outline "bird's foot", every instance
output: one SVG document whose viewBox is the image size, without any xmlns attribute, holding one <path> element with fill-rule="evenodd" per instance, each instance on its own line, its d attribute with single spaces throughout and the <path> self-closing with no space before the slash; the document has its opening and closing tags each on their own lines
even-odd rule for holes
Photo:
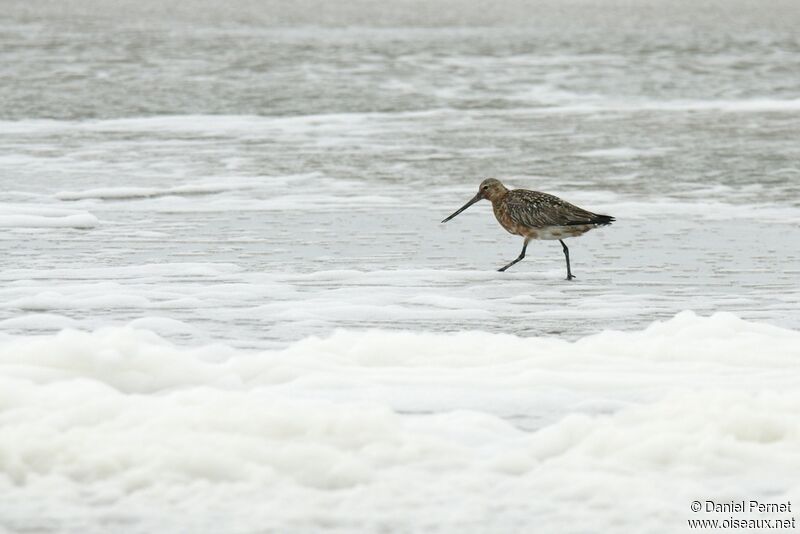
<svg viewBox="0 0 800 534">
<path fill-rule="evenodd" d="M 570 281 L 576 278 L 575 276 L 570 273 L 570 274 L 567 275 L 566 280 L 569 281 Z"/>
</svg>

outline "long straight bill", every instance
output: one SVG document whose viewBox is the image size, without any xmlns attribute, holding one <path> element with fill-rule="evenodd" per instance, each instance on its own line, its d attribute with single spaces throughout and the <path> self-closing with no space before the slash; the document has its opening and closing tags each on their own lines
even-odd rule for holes
<svg viewBox="0 0 800 534">
<path fill-rule="evenodd" d="M 444 223 L 450 220 L 465 210 L 473 204 L 479 201 L 483 198 L 480 192 L 470 200 L 462 207 L 449 216 L 440 222 Z"/>
</svg>

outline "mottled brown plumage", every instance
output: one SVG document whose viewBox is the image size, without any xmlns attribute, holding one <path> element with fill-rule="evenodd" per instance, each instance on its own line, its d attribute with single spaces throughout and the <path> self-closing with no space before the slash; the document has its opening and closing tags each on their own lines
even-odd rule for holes
<svg viewBox="0 0 800 534">
<path fill-rule="evenodd" d="M 525 252 L 529 241 L 534 239 L 551 240 L 560 240 L 567 263 L 567 280 L 573 279 L 569 259 L 569 251 L 562 239 L 581 235 L 598 226 L 611 224 L 615 219 L 611 216 L 596 214 L 583 209 L 550 194 L 521 189 L 509 190 L 497 179 L 488 178 L 480 184 L 478 193 L 466 204 L 441 222 L 447 222 L 473 204 L 483 199 L 491 200 L 494 213 L 499 223 L 510 233 L 524 237 L 525 241 L 520 256 L 499 270 L 504 271 L 525 257 Z"/>
</svg>

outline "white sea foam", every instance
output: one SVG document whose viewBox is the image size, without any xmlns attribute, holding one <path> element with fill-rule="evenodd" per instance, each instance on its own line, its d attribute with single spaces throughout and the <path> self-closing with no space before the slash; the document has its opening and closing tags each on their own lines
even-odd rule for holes
<svg viewBox="0 0 800 534">
<path fill-rule="evenodd" d="M 7 511 L 3 519 L 12 527 L 36 506 L 45 506 L 50 520 L 66 522 L 93 533 L 116 516 L 129 514 L 135 531 L 191 525 L 194 531 L 210 532 L 235 517 L 238 530 L 285 528 L 300 532 L 383 528 L 452 531 L 520 531 L 534 518 L 543 531 L 673 532 L 685 523 L 691 501 L 699 496 L 722 500 L 769 493 L 774 501 L 800 497 L 794 467 L 800 466 L 800 436 L 795 417 L 800 405 L 800 333 L 721 314 L 703 318 L 687 312 L 638 332 L 605 332 L 573 342 L 473 332 L 442 334 L 344 330 L 326 338 L 310 338 L 273 352 L 242 352 L 220 345 L 179 349 L 150 331 L 111 327 L 90 333 L 68 330 L 52 337 L 5 337 L 0 343 L 0 485 Z M 502 495 L 503 511 L 492 509 L 493 496 Z"/>
<path fill-rule="evenodd" d="M 224 180 L 207 183 L 188 184 L 179 186 L 163 188 L 121 187 L 96 188 L 82 191 L 64 191 L 56 193 L 55 197 L 61 200 L 99 199 L 108 200 L 124 200 L 153 198 L 167 196 L 185 196 L 208 195 L 228 191 L 246 189 L 253 186 L 249 184 L 236 184 L 224 183 Z"/>
<path fill-rule="evenodd" d="M 117 132 L 165 132 L 244 136 L 248 137 L 268 131 L 280 130 L 288 134 L 312 131 L 336 133 L 346 137 L 355 136 L 368 138 L 381 122 L 388 120 L 406 120 L 435 119 L 447 116 L 455 117 L 485 113 L 484 109 L 467 110 L 443 106 L 433 109 L 375 112 L 344 112 L 309 114 L 292 116 L 270 115 L 173 115 L 97 120 L 51 120 L 31 119 L 12 121 L 0 120 L 0 131 L 9 134 L 39 134 L 69 130 L 110 133 Z M 533 106 L 519 105 L 513 107 L 487 110 L 494 116 L 527 114 L 582 113 L 599 111 L 614 112 L 644 111 L 667 112 L 704 111 L 733 113 L 790 112 L 800 110 L 800 99 L 755 98 L 729 99 L 718 98 L 700 99 L 659 99 L 635 98 L 624 100 L 593 94 L 582 94 L 544 87 L 539 91 L 529 92 Z M 521 102 L 526 98 L 518 97 Z"/>
<path fill-rule="evenodd" d="M 578 155 L 585 157 L 594 158 L 625 159 L 630 159 L 640 157 L 651 157 L 662 156 L 670 152 L 673 149 L 665 148 L 658 148 L 638 149 L 630 147 L 617 147 L 615 148 L 598 149 L 579 153 Z"/>
<path fill-rule="evenodd" d="M 11 228 L 67 228 L 86 229 L 93 228 L 99 224 L 98 218 L 89 213 L 49 217 L 45 216 L 19 214 L 11 215 L 0 215 L 0 227 Z"/>
<path fill-rule="evenodd" d="M 99 224 L 98 218 L 93 214 L 83 210 L 67 209 L 57 205 L 37 203 L 9 202 L 1 202 L 0 207 L 0 227 L 7 228 L 71 228 L 84 229 L 93 228 Z"/>
<path fill-rule="evenodd" d="M 717 99 L 699 100 L 662 100 L 636 99 L 621 101 L 610 98 L 597 98 L 582 102 L 564 103 L 538 108 L 526 109 L 526 112 L 537 114 L 550 114 L 554 113 L 577 114 L 600 112 L 619 112 L 624 113 L 645 111 L 670 113 L 679 112 L 708 112 L 741 113 L 794 112 L 800 110 L 800 99 L 784 99 L 752 98 L 736 100 Z"/>
</svg>

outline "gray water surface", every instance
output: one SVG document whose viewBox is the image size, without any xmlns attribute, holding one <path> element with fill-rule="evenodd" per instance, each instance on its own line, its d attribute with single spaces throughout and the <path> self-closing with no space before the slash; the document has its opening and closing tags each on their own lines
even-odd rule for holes
<svg viewBox="0 0 800 534">
<path fill-rule="evenodd" d="M 792 2 L 618 3 L 493 2 L 491 6 L 459 1 L 393 4 L 365 2 L 334 6 L 320 2 L 258 3 L 242 1 L 166 7 L 157 2 L 6 2 L 0 26 L 0 215 L 93 215 L 98 221 L 89 228 L 37 228 L 11 217 L 0 235 L 0 325 L 7 334 L 52 332 L 64 327 L 94 328 L 130 323 L 190 344 L 218 340 L 244 347 L 278 346 L 341 326 L 444 331 L 468 329 L 574 338 L 608 328 L 638 328 L 687 308 L 701 312 L 732 311 L 744 317 L 797 328 L 800 191 L 800 12 Z M 569 241 L 577 280 L 567 284 L 559 243 L 533 243 L 525 260 L 503 275 L 494 270 L 518 255 L 522 242 L 498 227 L 484 202 L 443 226 L 438 222 L 465 202 L 485 176 L 497 176 L 512 186 L 551 192 L 588 209 L 617 216 L 616 224 Z"/>
</svg>

